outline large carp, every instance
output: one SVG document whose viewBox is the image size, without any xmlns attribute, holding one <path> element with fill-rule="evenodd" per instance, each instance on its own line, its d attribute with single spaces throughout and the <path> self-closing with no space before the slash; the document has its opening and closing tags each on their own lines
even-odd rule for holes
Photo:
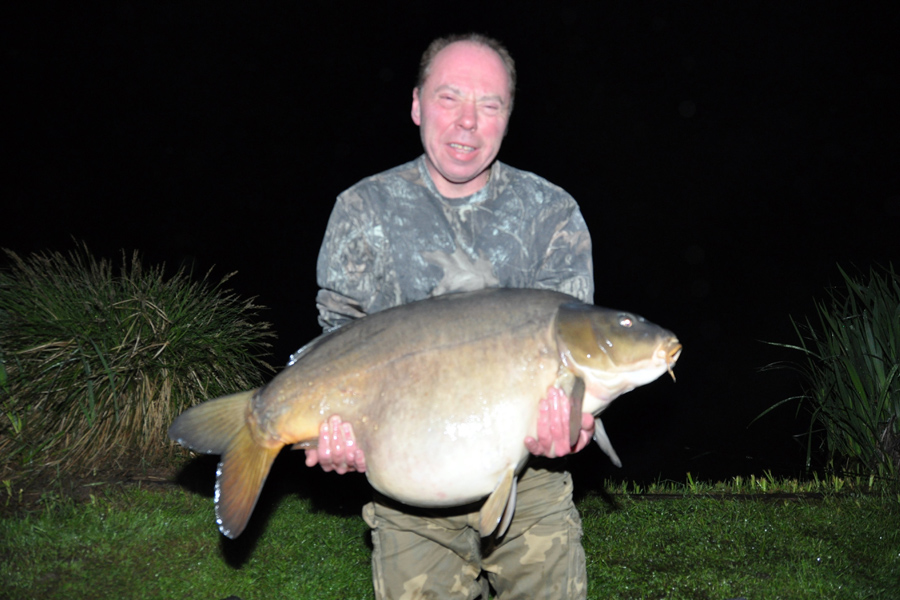
<svg viewBox="0 0 900 600">
<path fill-rule="evenodd" d="M 217 521 L 223 534 L 234 539 L 244 530 L 275 457 L 285 445 L 312 446 L 317 441 L 320 424 L 334 413 L 352 425 L 359 448 L 365 453 L 367 479 L 376 490 L 405 504 L 421 507 L 458 507 L 488 497 L 481 509 L 481 535 L 502 534 L 515 508 L 516 476 L 529 455 L 524 442 L 526 436 L 536 437 L 539 402 L 552 384 L 561 388 L 572 398 L 572 436 L 577 436 L 582 411 L 599 415 L 615 398 L 671 370 L 682 349 L 674 334 L 633 314 L 587 305 L 558 292 L 526 289 L 495 289 L 446 295 L 393 308 L 356 320 L 309 343 L 290 366 L 262 388 L 205 402 L 181 414 L 169 429 L 170 438 L 195 451 L 220 455 L 215 497 Z M 620 465 L 598 418 L 594 437 L 615 462 Z"/>
</svg>

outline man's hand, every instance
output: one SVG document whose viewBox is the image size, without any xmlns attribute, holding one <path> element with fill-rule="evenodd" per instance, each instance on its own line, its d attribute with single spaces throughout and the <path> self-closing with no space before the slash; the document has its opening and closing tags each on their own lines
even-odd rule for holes
<svg viewBox="0 0 900 600">
<path fill-rule="evenodd" d="M 569 444 L 570 401 L 564 392 L 555 386 L 551 386 L 548 390 L 547 396 L 540 401 L 537 434 L 537 439 L 526 437 L 525 442 L 527 448 L 532 454 L 552 458 L 559 457 L 582 450 L 590 441 L 594 434 L 595 425 L 593 416 L 589 413 L 581 413 L 581 427 L 576 444 L 573 448 Z"/>
<path fill-rule="evenodd" d="M 350 422 L 343 422 L 339 416 L 334 415 L 321 424 L 320 428 L 317 448 L 306 449 L 306 465 L 311 467 L 319 464 L 324 471 L 334 471 L 340 474 L 355 471 L 363 473 L 366 469 L 364 453 L 356 443 Z"/>
</svg>

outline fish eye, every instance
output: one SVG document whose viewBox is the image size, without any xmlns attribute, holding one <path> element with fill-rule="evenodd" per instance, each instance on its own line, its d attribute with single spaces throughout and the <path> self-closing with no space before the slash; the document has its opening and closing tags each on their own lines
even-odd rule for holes
<svg viewBox="0 0 900 600">
<path fill-rule="evenodd" d="M 624 314 L 620 314 L 618 320 L 620 327 L 630 328 L 634 323 L 633 319 L 630 315 Z"/>
</svg>

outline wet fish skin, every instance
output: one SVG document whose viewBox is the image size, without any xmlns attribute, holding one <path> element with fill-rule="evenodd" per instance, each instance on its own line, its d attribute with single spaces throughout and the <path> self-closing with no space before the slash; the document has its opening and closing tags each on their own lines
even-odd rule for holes
<svg viewBox="0 0 900 600">
<path fill-rule="evenodd" d="M 487 535 L 513 514 L 515 498 L 515 476 L 528 458 L 524 437 L 535 437 L 539 402 L 550 385 L 558 385 L 596 416 L 617 396 L 670 371 L 680 352 L 680 345 L 673 334 L 632 314 L 585 305 L 564 294 L 539 290 L 494 289 L 439 297 L 394 308 L 358 320 L 313 341 L 301 351 L 295 362 L 262 388 L 210 401 L 187 410 L 170 428 L 170 438 L 199 452 L 221 454 L 216 490 L 217 521 L 224 535 L 235 538 L 244 528 L 276 454 L 286 445 L 315 445 L 320 423 L 335 413 L 352 425 L 360 448 L 365 452 L 369 482 L 383 494 L 416 507 L 459 506 L 490 496 L 482 509 L 482 535 Z M 423 447 L 430 448 L 427 457 L 416 452 Z"/>
</svg>

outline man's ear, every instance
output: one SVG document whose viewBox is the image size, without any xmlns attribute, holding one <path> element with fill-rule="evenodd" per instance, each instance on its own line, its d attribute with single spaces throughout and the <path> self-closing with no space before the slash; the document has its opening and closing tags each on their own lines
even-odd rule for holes
<svg viewBox="0 0 900 600">
<path fill-rule="evenodd" d="M 414 87 L 412 95 L 413 97 L 411 111 L 411 117 L 414 123 L 418 126 L 421 124 L 421 109 L 419 95 L 419 91 L 418 87 Z"/>
</svg>

